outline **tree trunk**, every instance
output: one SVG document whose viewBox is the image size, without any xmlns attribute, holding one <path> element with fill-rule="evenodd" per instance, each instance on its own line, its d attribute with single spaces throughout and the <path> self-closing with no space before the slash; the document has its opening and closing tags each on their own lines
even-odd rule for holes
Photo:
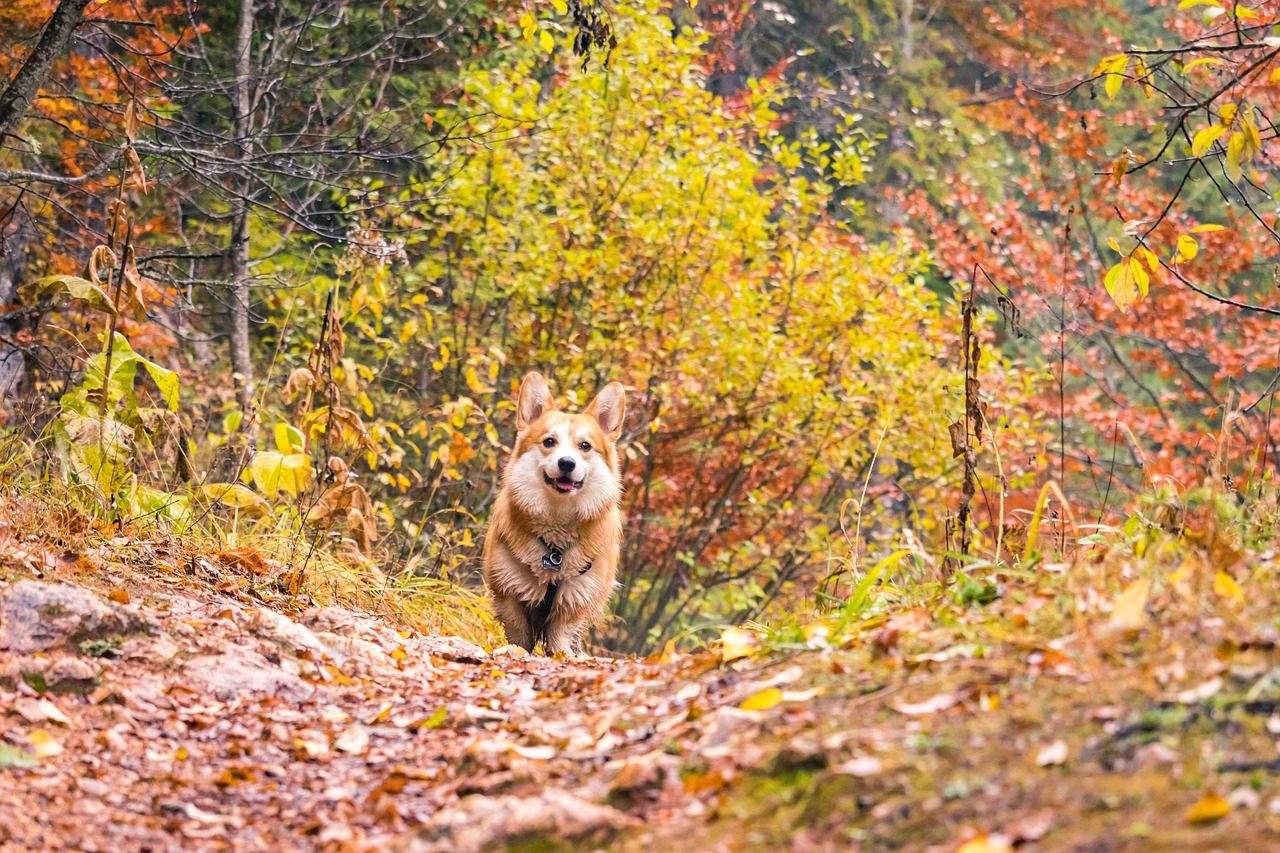
<svg viewBox="0 0 1280 853">
<path fill-rule="evenodd" d="M 32 234 L 31 222 L 19 207 L 13 214 L 17 227 L 7 236 L 0 235 L 0 312 L 15 301 L 17 288 L 25 271 L 28 248 Z M 26 374 L 26 363 L 24 351 L 12 343 L 19 328 L 19 323 L 0 320 L 0 405 L 11 398 L 20 386 Z"/>
<path fill-rule="evenodd" d="M 90 0 L 62 0 L 55 9 L 33 51 L 0 95 L 0 142 L 15 129 L 58 58 L 63 55 L 72 34 L 81 21 L 83 12 Z"/>
<path fill-rule="evenodd" d="M 245 429 L 249 428 L 253 413 L 251 409 L 256 395 L 250 343 L 250 230 L 249 226 L 251 185 L 250 180 L 253 122 L 253 89 L 251 51 L 255 9 L 253 0 L 241 0 L 241 6 L 235 58 L 234 104 L 235 114 L 234 137 L 239 150 L 241 166 L 234 179 L 231 245 L 231 292 L 229 318 L 230 354 L 233 372 L 239 375 L 238 399 L 245 412 Z"/>
<path fill-rule="evenodd" d="M 914 59 L 914 0 L 905 0 L 902 4 L 900 20 L 902 31 L 904 59 L 909 63 Z"/>
</svg>

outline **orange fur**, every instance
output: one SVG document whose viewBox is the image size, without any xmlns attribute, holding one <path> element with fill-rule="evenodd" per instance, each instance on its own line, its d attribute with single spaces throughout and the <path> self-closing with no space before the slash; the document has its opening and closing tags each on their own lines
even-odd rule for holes
<svg viewBox="0 0 1280 853">
<path fill-rule="evenodd" d="M 622 535 L 620 464 L 616 446 L 625 413 L 624 391 L 618 382 L 605 387 L 583 414 L 569 414 L 556 410 L 542 376 L 532 372 L 523 380 L 517 402 L 517 434 L 514 451 L 504 471 L 503 486 L 496 500 L 484 546 L 484 578 L 509 641 L 530 650 L 540 642 L 546 653 L 581 653 L 581 633 L 604 616 L 615 585 Z M 542 562 L 554 547 L 563 554 L 559 570 L 547 569 Z"/>
</svg>

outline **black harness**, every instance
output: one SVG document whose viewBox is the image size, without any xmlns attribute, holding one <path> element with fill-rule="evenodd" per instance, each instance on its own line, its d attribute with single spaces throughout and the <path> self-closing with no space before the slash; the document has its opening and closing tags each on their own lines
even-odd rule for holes
<svg viewBox="0 0 1280 853">
<path fill-rule="evenodd" d="M 530 612 L 529 618 L 535 644 L 541 644 L 545 650 L 547 643 L 547 623 L 558 592 L 559 578 L 549 583 L 543 598 Z M 556 546 L 548 543 L 539 537 L 539 542 L 547 549 L 541 560 L 543 570 L 558 572 L 563 564 L 563 550 Z M 578 573 L 579 577 L 589 571 L 594 563 L 588 561 Z"/>
</svg>

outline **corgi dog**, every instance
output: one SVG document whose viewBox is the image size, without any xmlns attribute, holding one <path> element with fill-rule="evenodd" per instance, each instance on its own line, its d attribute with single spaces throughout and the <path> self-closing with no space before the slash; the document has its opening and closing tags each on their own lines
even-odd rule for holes
<svg viewBox="0 0 1280 853">
<path fill-rule="evenodd" d="M 606 385 L 581 415 L 557 411 L 545 379 L 533 371 L 523 378 L 516 401 L 516 439 L 492 513 L 483 551 L 483 576 L 508 641 L 529 651 L 540 644 L 545 654 L 581 654 L 582 632 L 603 617 L 614 588 L 622 540 L 621 469 L 616 446 L 625 416 L 625 391 L 619 382 Z"/>
</svg>

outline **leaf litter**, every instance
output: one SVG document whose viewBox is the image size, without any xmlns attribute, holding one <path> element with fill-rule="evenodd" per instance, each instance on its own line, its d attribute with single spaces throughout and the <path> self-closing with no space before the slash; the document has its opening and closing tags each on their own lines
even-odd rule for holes
<svg viewBox="0 0 1280 853">
<path fill-rule="evenodd" d="M 97 590 L 93 601 L 58 592 L 71 607 L 47 622 L 0 621 L 0 783 L 4 849 L 482 850 L 539 839 L 566 849 L 853 849 L 966 851 L 1067 848 L 1101 838 L 1127 839 L 1116 849 L 1264 849 L 1280 839 L 1280 793 L 1273 781 L 1280 737 L 1280 654 L 1266 601 L 1226 591 L 1217 575 L 1169 584 L 1134 581 L 1103 594 L 1075 588 L 1071 619 L 1054 623 L 1053 589 L 975 607 L 912 608 L 858 625 L 804 627 L 800 650 L 760 630 L 730 629 L 707 651 L 684 652 L 670 644 L 649 659 L 548 659 L 509 646 L 488 651 L 462 639 L 423 636 L 369 615 L 318 606 L 282 612 L 199 583 L 179 585 L 117 573 L 77 578 Z M 38 565 L 49 583 L 74 563 L 26 544 L 8 566 Z M 0 584 L 0 608 L 40 598 L 18 575 Z M 1038 583 L 1073 583 L 1070 572 L 1053 572 Z M 88 640 L 117 650 L 93 657 Z"/>
</svg>

